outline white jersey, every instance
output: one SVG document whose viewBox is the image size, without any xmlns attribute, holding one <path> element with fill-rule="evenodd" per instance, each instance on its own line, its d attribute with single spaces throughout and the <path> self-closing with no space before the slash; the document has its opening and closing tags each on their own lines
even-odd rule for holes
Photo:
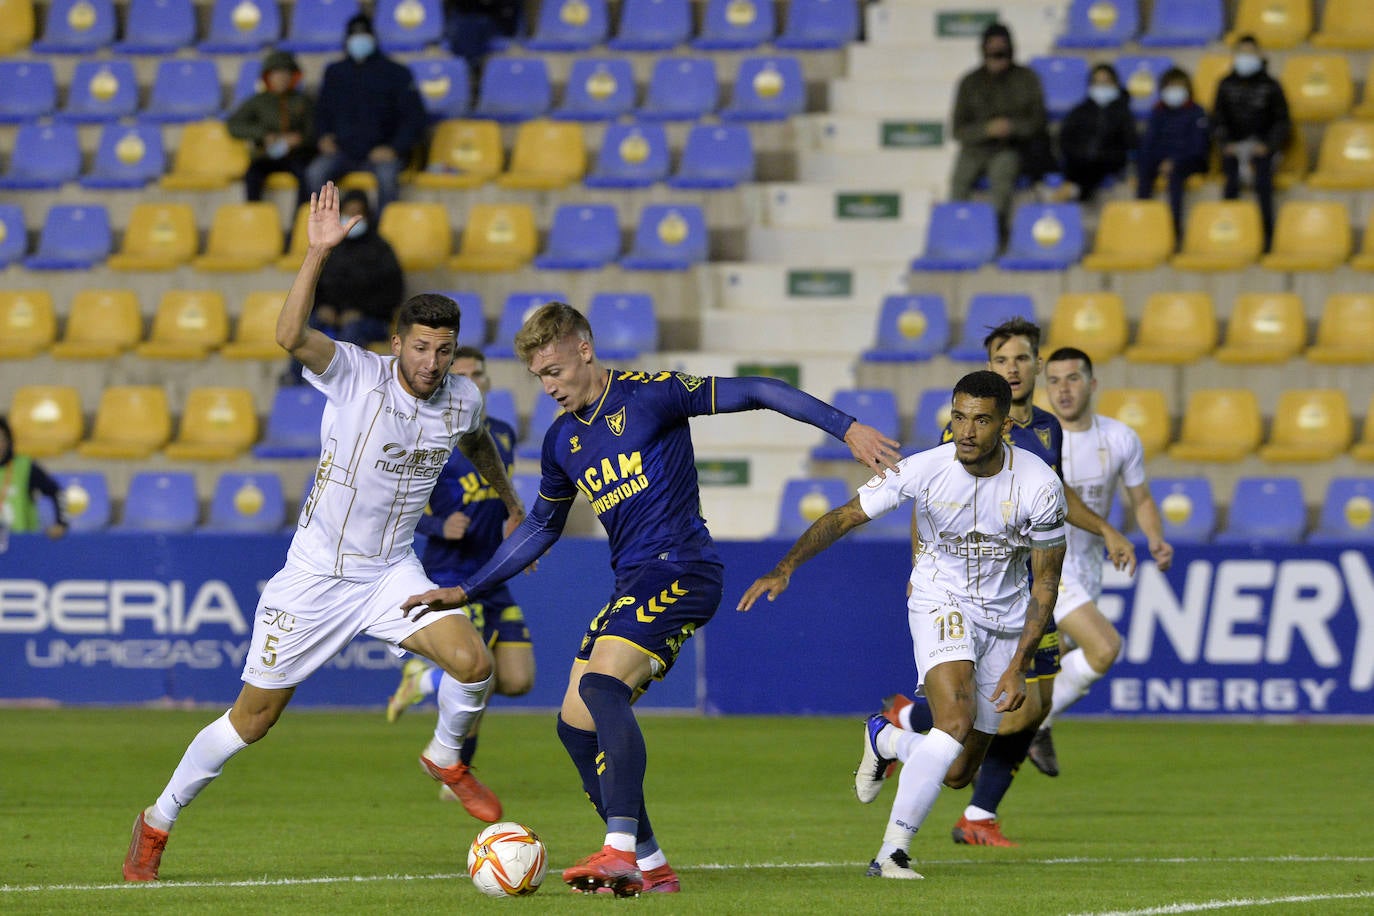
<svg viewBox="0 0 1374 916">
<path fill-rule="evenodd" d="M 928 611 L 934 606 L 956 605 L 983 627 L 1000 632 L 1018 632 L 1023 628 L 1028 600 L 1028 559 L 1031 548 L 1051 548 L 1064 544 L 1066 508 L 1063 486 L 1054 471 L 1032 452 L 1006 445 L 1002 470 L 992 477 L 975 477 L 957 460 L 955 443 L 948 443 L 905 458 L 899 464 L 900 473 L 874 478 L 858 490 L 861 507 L 870 518 L 877 518 L 910 498 L 915 500 L 914 513 L 920 542 L 911 574 L 912 592 L 908 605 L 911 611 Z"/>
<path fill-rule="evenodd" d="M 288 563 L 315 574 L 357 580 L 373 579 L 401 558 L 412 555 L 414 529 L 428 502 L 438 476 L 460 437 L 478 427 L 483 418 L 483 400 L 475 384 L 467 377 L 449 375 L 427 402 L 407 393 L 398 379 L 395 357 L 381 355 L 338 341 L 335 356 L 322 375 L 304 370 L 304 378 L 325 394 L 328 400 L 321 423 L 321 455 L 313 488 L 304 506 L 288 555 Z"/>
<path fill-rule="evenodd" d="M 1145 483 L 1143 447 L 1137 434 L 1127 425 L 1110 417 L 1094 415 L 1089 430 L 1071 431 L 1065 427 L 1061 467 L 1065 485 L 1075 490 L 1086 505 L 1104 519 L 1110 512 L 1115 492 L 1121 483 L 1130 488 Z M 1076 580 L 1093 601 L 1100 597 L 1105 544 L 1099 535 L 1074 527 L 1068 531 L 1068 547 L 1064 565 L 1065 581 Z"/>
</svg>

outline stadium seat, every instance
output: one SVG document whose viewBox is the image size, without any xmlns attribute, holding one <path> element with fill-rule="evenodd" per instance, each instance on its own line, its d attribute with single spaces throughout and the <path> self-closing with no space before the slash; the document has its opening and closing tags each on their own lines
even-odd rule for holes
<svg viewBox="0 0 1374 916">
<path fill-rule="evenodd" d="M 130 213 L 119 251 L 110 257 L 107 265 L 115 271 L 168 271 L 188 263 L 197 252 L 198 236 L 194 211 L 188 203 L 141 203 L 134 205 Z"/>
<path fill-rule="evenodd" d="M 794 539 L 807 530 L 813 522 L 832 509 L 848 503 L 855 495 L 855 490 L 843 478 L 836 476 L 793 478 L 785 482 L 780 500 L 777 528 L 773 536 L 785 540 Z M 846 458 L 850 454 L 846 448 Z"/>
<path fill-rule="evenodd" d="M 279 531 L 285 523 L 285 499 L 281 479 L 276 473 L 228 471 L 218 478 L 211 500 L 208 521 L 201 531 L 219 533 L 268 534 Z"/>
<path fill-rule="evenodd" d="M 78 452 L 84 457 L 109 459 L 144 459 L 163 447 L 171 436 L 171 417 L 164 388 L 154 385 L 117 385 L 103 389 L 96 412 L 91 436 L 78 445 Z"/>
<path fill-rule="evenodd" d="M 1112 272 L 1148 270 L 1162 265 L 1174 250 L 1174 232 L 1171 213 L 1163 200 L 1111 200 L 1103 204 L 1093 250 L 1082 260 L 1082 268 L 1093 271 Z"/>
<path fill-rule="evenodd" d="M 217 68 L 213 60 L 206 58 L 191 59 L 165 58 L 158 64 L 146 106 L 142 113 L 143 117 L 152 121 L 183 123 L 214 117 L 220 113 L 222 106 L 222 95 Z"/>
<path fill-rule="evenodd" d="M 27 49 L 34 38 L 36 23 L 33 3 L 29 0 L 0 0 L 0 56 L 8 56 Z"/>
<path fill-rule="evenodd" d="M 949 343 L 950 329 L 945 300 L 938 294 L 894 294 L 885 297 L 878 316 L 874 347 L 864 352 L 862 359 L 869 362 L 911 362 L 931 359 L 944 352 Z"/>
<path fill-rule="evenodd" d="M 453 251 L 453 237 L 447 209 L 443 204 L 400 201 L 388 205 L 382 213 L 378 227 L 379 234 L 392 246 L 403 270 L 408 271 L 438 269 L 444 265 Z"/>
<path fill-rule="evenodd" d="M 131 475 L 120 522 L 112 528 L 113 532 L 134 533 L 182 534 L 191 532 L 197 525 L 199 513 L 194 474 L 183 471 L 139 471 Z"/>
<path fill-rule="evenodd" d="M 1309 38 L 1309 44 L 1319 48 L 1337 50 L 1357 51 L 1374 49 L 1374 9 L 1364 0 L 1324 0 L 1321 28 Z"/>
<path fill-rule="evenodd" d="M 36 252 L 24 260 L 24 265 L 31 270 L 84 270 L 104 261 L 111 251 L 112 237 L 108 212 L 102 205 L 59 205 L 51 206 L 45 218 Z"/>
<path fill-rule="evenodd" d="M 80 178 L 81 187 L 93 190 L 140 189 L 161 177 L 166 169 L 166 160 L 161 131 L 156 125 L 108 123 L 103 128 L 90 172 Z"/>
<path fill-rule="evenodd" d="M 641 212 L 631 251 L 619 261 L 622 268 L 628 270 L 686 270 L 694 264 L 707 260 L 709 255 L 709 237 L 704 213 L 701 207 L 694 205 L 648 204 Z"/>
<path fill-rule="evenodd" d="M 510 389 L 502 388 L 496 388 L 488 392 L 485 398 L 484 408 L 487 416 L 503 421 L 513 428 L 519 428 L 519 415 L 515 405 L 514 393 Z"/>
<path fill-rule="evenodd" d="M 1321 507 L 1317 527 L 1308 538 L 1308 544 L 1367 544 L 1374 541 L 1374 478 L 1334 477 L 1328 484 Z"/>
<path fill-rule="evenodd" d="M 1232 495 L 1226 527 L 1215 535 L 1214 542 L 1220 544 L 1247 544 L 1294 545 L 1302 542 L 1306 527 L 1306 508 L 1299 479 L 1295 477 L 1244 477 L 1237 479 Z"/>
<path fill-rule="evenodd" d="M 304 203 L 297 207 L 289 237 L 286 251 L 276 262 L 277 269 L 294 273 L 298 271 L 308 247 L 308 237 L 309 203 Z"/>
<path fill-rule="evenodd" d="M 1309 188 L 1321 190 L 1361 190 L 1374 189 L 1374 122 L 1359 120 L 1338 120 L 1330 123 L 1324 128 L 1318 154 L 1317 166 L 1307 179 Z"/>
<path fill-rule="evenodd" d="M 341 47 L 347 21 L 360 10 L 357 0 L 296 0 L 291 6 L 292 14 L 286 37 L 278 45 L 279 49 L 294 52 L 312 52 L 337 53 Z"/>
<path fill-rule="evenodd" d="M 555 211 L 544 253 L 533 259 L 536 268 L 554 270 L 599 270 L 615 260 L 620 255 L 620 232 L 616 207 L 608 204 L 563 204 Z"/>
<path fill-rule="evenodd" d="M 708 190 L 735 188 L 740 183 L 754 181 L 755 159 L 750 131 L 746 126 L 697 124 L 689 131 L 677 172 L 667 181 L 670 188 Z"/>
<path fill-rule="evenodd" d="M 647 293 L 600 292 L 594 295 L 589 303 L 587 317 L 592 329 L 598 357 L 607 360 L 634 360 L 642 354 L 655 352 L 658 348 L 658 326 L 653 297 Z"/>
<path fill-rule="evenodd" d="M 1306 182 L 1310 167 L 1307 146 L 1302 130 L 1296 130 L 1291 133 L 1287 146 L 1279 160 L 1274 176 L 1274 182 L 1276 190 L 1287 191 Z"/>
<path fill-rule="evenodd" d="M 235 325 L 234 337 L 219 351 L 222 357 L 237 360 L 272 360 L 284 357 L 285 353 L 276 342 L 275 335 L 276 323 L 285 301 L 286 291 L 257 290 L 247 294 Z"/>
<path fill-rule="evenodd" d="M 326 399 L 322 392 L 309 385 L 283 386 L 276 391 L 266 422 L 263 439 L 252 448 L 253 457 L 260 459 L 301 458 L 314 458 L 319 456 L 321 422 Z"/>
<path fill-rule="evenodd" d="M 1201 201 L 1189 208 L 1181 251 L 1169 261 L 1174 270 L 1209 272 L 1240 270 L 1257 262 L 1263 250 L 1263 234 L 1259 208 L 1253 200 Z"/>
<path fill-rule="evenodd" d="M 1089 75 L 1089 64 L 1086 58 L 1069 55 L 1034 56 L 1029 62 L 1029 66 L 1040 79 L 1047 114 L 1053 120 L 1060 120 L 1074 107 L 1085 98 Z"/>
<path fill-rule="evenodd" d="M 50 292 L 43 289 L 25 289 L 21 290 L 0 290 L 0 359 L 29 359 L 47 350 L 56 338 L 56 316 Z"/>
<path fill-rule="evenodd" d="M 111 522 L 112 510 L 109 489 L 104 473 L 100 471 L 60 472 L 52 475 L 62 489 L 63 506 L 70 533 L 87 533 L 105 531 Z M 51 505 L 46 499 L 39 503 L 40 523 L 45 528 L 55 521 Z"/>
<path fill-rule="evenodd" d="M 1175 64 L 1170 57 L 1161 55 L 1120 55 L 1113 62 L 1121 83 L 1129 96 L 1131 110 L 1137 119 L 1146 119 L 1158 100 L 1159 82 L 1165 72 Z"/>
<path fill-rule="evenodd" d="M 688 42 L 692 32 L 692 4 L 687 0 L 627 0 L 622 4 L 616 35 L 607 44 L 614 51 L 668 51 Z"/>
<path fill-rule="evenodd" d="M 694 49 L 706 51 L 737 50 L 751 50 L 771 41 L 776 33 L 775 14 L 773 4 L 759 0 L 706 0 L 700 34 L 691 42 Z"/>
<path fill-rule="evenodd" d="M 1006 254 L 998 259 L 997 265 L 1004 270 L 1055 271 L 1065 270 L 1077 264 L 1083 258 L 1085 243 L 1082 210 L 1074 203 L 1048 204 L 1032 203 L 1020 205 L 1014 213 Z"/>
<path fill-rule="evenodd" d="M 509 169 L 496 180 L 501 187 L 514 190 L 547 191 L 560 190 L 579 181 L 586 170 L 586 152 L 583 130 L 580 124 L 540 118 L 521 123 L 516 132 Z"/>
<path fill-rule="evenodd" d="M 605 43 L 609 33 L 609 17 L 606 0 L 550 0 L 541 5 L 532 36 L 524 44 L 531 51 L 583 52 Z"/>
<path fill-rule="evenodd" d="M 1254 452 L 1259 445 L 1261 436 L 1261 420 L 1258 403 L 1252 390 L 1246 389 L 1195 389 L 1189 395 L 1178 440 L 1168 448 L 1169 458 L 1185 461 L 1235 462 Z"/>
<path fill-rule="evenodd" d="M 240 106 L 250 98 L 265 88 L 262 81 L 261 64 L 261 59 L 253 57 L 247 57 L 242 60 L 231 91 L 232 97 L 226 111 L 231 112 Z"/>
<path fill-rule="evenodd" d="M 223 121 L 214 119 L 184 124 L 174 155 L 171 170 L 159 180 L 159 187 L 164 190 L 220 190 L 241 179 L 250 162 L 247 145 L 229 135 Z"/>
<path fill-rule="evenodd" d="M 113 0 L 56 0 L 47 7 L 41 39 L 32 43 L 30 50 L 37 54 L 92 54 L 112 44 L 116 30 L 116 16 Z"/>
<path fill-rule="evenodd" d="M 1371 213 L 1362 233 L 1362 240 L 1360 249 L 1350 261 L 1349 266 L 1355 270 L 1366 272 L 1374 272 L 1374 213 Z"/>
<path fill-rule="evenodd" d="M 456 57 L 414 59 L 408 62 L 423 104 L 431 121 L 462 118 L 469 113 L 471 102 L 471 74 L 467 61 Z"/>
<path fill-rule="evenodd" d="M 1062 48 L 1089 49 L 1115 49 L 1134 39 L 1140 29 L 1140 18 L 1137 0 L 1071 0 L 1067 14 L 1065 32 L 1057 40 L 1057 45 Z"/>
<path fill-rule="evenodd" d="M 513 343 L 515 337 L 528 317 L 540 307 L 550 302 L 568 302 L 566 294 L 560 291 L 517 291 L 509 294 L 504 301 L 495 338 L 486 351 L 488 358 L 514 359 L 515 353 Z"/>
<path fill-rule="evenodd" d="M 1207 45 L 1220 39 L 1223 33 L 1225 15 L 1222 0 L 1154 0 L 1149 28 L 1138 40 L 1143 47 L 1186 47 Z"/>
<path fill-rule="evenodd" d="M 417 187 L 431 189 L 471 188 L 482 185 L 496 177 L 504 166 L 504 153 L 499 125 L 495 121 L 453 119 L 441 121 L 436 125 L 430 145 L 427 170 L 415 174 L 413 182 Z"/>
<path fill-rule="evenodd" d="M 205 461 L 224 461 L 233 460 L 248 451 L 258 435 L 258 424 L 252 392 L 245 388 L 223 387 L 196 387 L 188 392 L 176 438 L 166 446 L 165 455 L 172 460 Z"/>
<path fill-rule="evenodd" d="M 443 41 L 444 17 L 442 0 L 377 0 L 373 19 L 378 43 L 381 49 L 388 54 L 421 51 L 430 46 L 439 44 Z"/>
<path fill-rule="evenodd" d="M 515 489 L 518 496 L 528 512 L 538 497 L 541 478 L 539 473 L 517 473 L 511 476 L 512 485 Z"/>
<path fill-rule="evenodd" d="M 1097 413 L 1113 418 L 1130 427 L 1140 437 L 1146 461 L 1163 452 L 1169 442 L 1171 425 L 1167 402 L 1162 391 L 1155 389 L 1109 388 L 1097 394 L 1095 408 Z"/>
<path fill-rule="evenodd" d="M 487 60 L 483 68 L 475 112 L 477 116 L 504 122 L 516 122 L 542 116 L 551 109 L 552 87 L 547 66 L 541 57 L 492 57 Z"/>
<path fill-rule="evenodd" d="M 137 293 L 131 289 L 83 289 L 76 293 L 71 302 L 64 335 L 52 348 L 52 356 L 57 359 L 88 360 L 110 360 L 131 349 L 143 338 L 143 325 L 140 302 Z"/>
<path fill-rule="evenodd" d="M 514 271 L 529 263 L 537 252 L 538 235 L 532 208 L 525 204 L 497 204 L 490 203 L 472 205 L 462 233 L 457 254 L 447 262 L 450 269 L 469 272 L 499 272 Z"/>
<path fill-rule="evenodd" d="M 14 191 L 33 190 L 54 190 L 77 179 L 81 166 L 81 153 L 77 131 L 74 125 L 59 122 L 41 121 L 30 121 L 19 125 L 15 135 L 7 169 L 0 177 L 0 190 Z"/>
<path fill-rule="evenodd" d="M 1374 295 L 1361 293 L 1333 294 L 1326 299 L 1318 324 L 1314 342 L 1304 355 L 1309 362 L 1325 365 L 1368 365 L 1374 362 Z"/>
<path fill-rule="evenodd" d="M 903 450 L 908 454 L 941 445 L 943 431 L 949 422 L 952 398 L 950 388 L 940 387 L 925 389 L 918 394 L 912 423 L 905 441 Z"/>
<path fill-rule="evenodd" d="M 167 55 L 192 45 L 196 37 L 196 11 L 192 0 L 130 0 L 126 10 L 122 41 L 115 42 L 114 51 L 130 54 Z"/>
<path fill-rule="evenodd" d="M 1046 344 L 1041 348 L 1045 354 L 1064 346 L 1075 346 L 1087 353 L 1096 365 L 1104 364 L 1122 353 L 1127 343 L 1128 329 L 1124 301 L 1120 295 L 1113 293 L 1064 293 L 1059 296 L 1053 308 Z"/>
<path fill-rule="evenodd" d="M 15 389 L 10 401 L 10 430 L 14 437 L 15 451 L 37 459 L 59 455 L 74 449 L 81 440 L 81 431 L 85 424 L 81 416 L 81 392 L 68 385 L 21 385 Z"/>
<path fill-rule="evenodd" d="M 1330 461 L 1350 449 L 1353 437 L 1353 426 L 1348 402 L 1344 390 L 1332 388 L 1286 389 L 1279 396 L 1268 441 L 1259 450 L 1259 457 L 1264 461 L 1289 463 Z"/>
<path fill-rule="evenodd" d="M 223 204 L 215 211 L 207 238 L 205 253 L 193 259 L 191 263 L 197 271 L 226 273 L 253 272 L 264 268 L 276 261 L 283 254 L 284 242 L 279 213 L 275 204 L 263 201 Z"/>
<path fill-rule="evenodd" d="M 859 38 L 861 4 L 855 0 L 794 0 L 789 4 L 787 17 L 783 30 L 773 42 L 775 48 L 787 50 L 828 50 L 841 48 Z"/>
<path fill-rule="evenodd" d="M 1298 123 L 1322 123 L 1348 116 L 1354 102 L 1354 87 L 1348 59 L 1342 54 L 1293 54 L 1285 59 L 1279 76 L 1288 104 L 1291 118 Z"/>
<path fill-rule="evenodd" d="M 1352 245 L 1351 216 L 1345 203 L 1340 201 L 1303 201 L 1291 200 L 1283 203 L 1279 209 L 1271 253 L 1261 258 L 1261 266 L 1267 269 L 1289 272 L 1308 271 L 1333 271 L 1350 257 Z"/>
<path fill-rule="evenodd" d="M 638 114 L 643 119 L 658 121 L 696 121 L 716 111 L 719 92 L 714 60 L 709 57 L 665 57 L 655 61 L 646 90 L 643 105 Z"/>
<path fill-rule="evenodd" d="M 731 102 L 719 112 L 720 119 L 729 121 L 766 121 L 785 120 L 806 110 L 806 85 L 800 61 L 797 57 L 779 56 L 747 57 L 741 60 L 733 85 Z"/>
<path fill-rule="evenodd" d="M 27 232 L 24 221 L 23 208 L 16 204 L 0 204 L 0 271 L 24 256 L 27 250 Z"/>
<path fill-rule="evenodd" d="M 1018 317 L 1035 322 L 1035 305 L 1029 294 L 1015 293 L 975 293 L 969 299 L 961 329 L 959 341 L 948 353 L 949 358 L 957 361 L 985 363 L 988 356 L 983 341 L 989 331 L 1007 321 Z"/>
<path fill-rule="evenodd" d="M 213 0 L 210 16 L 209 30 L 206 39 L 197 47 L 201 53 L 216 54 L 255 54 L 281 38 L 282 23 L 280 9 L 277 3 L 264 0 Z"/>
<path fill-rule="evenodd" d="M 543 441 L 550 425 L 563 411 L 557 402 L 541 393 L 534 401 L 527 430 L 517 443 L 515 451 L 517 458 L 533 461 L 539 460 L 542 454 Z"/>
<path fill-rule="evenodd" d="M 1211 541 L 1217 525 L 1217 509 L 1211 485 L 1207 477 L 1154 478 L 1150 480 L 1148 486 L 1159 509 L 1166 541 L 1176 546 L 1205 544 Z"/>
<path fill-rule="evenodd" d="M 996 256 L 999 244 L 996 212 L 990 203 L 970 201 L 951 201 L 933 204 L 926 234 L 925 252 L 910 264 L 913 271 L 976 271 Z"/>
<path fill-rule="evenodd" d="M 1123 352 L 1127 360 L 1138 363 L 1184 365 L 1206 357 L 1216 348 L 1218 336 L 1216 311 L 1211 296 L 1204 292 L 1161 292 L 1151 294 L 1144 303 L 1134 344 Z"/>
<path fill-rule="evenodd" d="M 223 294 L 215 290 L 169 290 L 160 297 L 147 341 L 134 348 L 138 356 L 148 359 L 200 360 L 225 343 L 228 337 L 229 323 Z"/>
<path fill-rule="evenodd" d="M 551 114 L 555 119 L 575 121 L 612 121 L 631 112 L 636 102 L 636 86 L 631 62 L 626 58 L 580 57 L 573 61 L 561 105 Z"/>
<path fill-rule="evenodd" d="M 591 173 L 584 178 L 584 186 L 591 188 L 639 188 L 648 187 L 667 178 L 670 166 L 670 159 L 666 131 L 661 125 L 641 123 L 613 124 L 607 126 Z"/>
<path fill-rule="evenodd" d="M 1234 302 L 1222 345 L 1214 354 L 1214 359 L 1227 364 L 1280 364 L 1297 357 L 1306 344 L 1306 323 L 1302 299 L 1296 293 L 1242 293 Z"/>
<path fill-rule="evenodd" d="M 463 346 L 471 346 L 480 349 L 484 348 L 487 337 L 487 323 L 482 304 L 481 296 L 476 292 L 450 289 L 436 291 L 450 298 L 460 307 L 460 324 L 458 334 L 458 345 Z"/>
<path fill-rule="evenodd" d="M 1202 53 L 1192 74 L 1193 94 L 1195 101 L 1210 113 L 1214 109 L 1217 90 L 1222 79 L 1231 73 L 1233 66 L 1231 53 Z"/>
<path fill-rule="evenodd" d="M 49 116 L 55 111 L 57 104 L 57 87 L 52 66 L 45 60 L 0 60 L 0 123 L 17 123 Z"/>
<path fill-rule="evenodd" d="M 1241 36 L 1252 35 L 1266 51 L 1291 49 L 1304 43 L 1313 29 L 1313 0 L 1238 0 L 1232 29 L 1225 39 L 1228 44 L 1234 44 Z"/>
<path fill-rule="evenodd" d="M 900 422 L 895 392 L 885 389 L 848 389 L 837 391 L 830 403 L 837 409 L 874 428 L 887 437 L 896 440 L 900 433 Z M 852 461 L 852 454 L 848 445 L 827 435 L 821 444 L 811 450 L 811 459 L 815 461 Z"/>
</svg>

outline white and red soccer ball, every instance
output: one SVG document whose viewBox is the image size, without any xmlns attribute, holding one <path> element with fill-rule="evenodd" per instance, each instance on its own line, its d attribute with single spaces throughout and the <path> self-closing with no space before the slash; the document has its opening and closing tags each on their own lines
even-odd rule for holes
<svg viewBox="0 0 1374 916">
<path fill-rule="evenodd" d="M 537 835 L 524 825 L 514 822 L 501 822 L 490 825 L 480 832 L 471 845 L 467 857 L 468 870 L 474 884 L 482 893 L 493 897 L 524 896 L 534 893 L 538 889 L 546 874 L 548 862 L 546 848 Z"/>
</svg>

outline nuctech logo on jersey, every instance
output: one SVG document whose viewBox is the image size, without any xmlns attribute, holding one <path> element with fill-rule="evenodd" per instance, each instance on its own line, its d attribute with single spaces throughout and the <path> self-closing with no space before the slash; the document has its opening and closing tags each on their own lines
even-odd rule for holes
<svg viewBox="0 0 1374 916">
<path fill-rule="evenodd" d="M 450 452 L 442 448 L 422 448 L 411 451 L 396 443 L 388 443 L 381 448 L 385 457 L 377 459 L 374 463 L 374 468 L 386 472 L 407 475 L 413 478 L 436 478 L 449 457 Z"/>
<path fill-rule="evenodd" d="M 598 515 L 647 488 L 650 484 L 643 472 L 641 452 L 635 451 L 628 454 L 621 453 L 614 458 L 602 458 L 599 465 L 594 464 L 586 469 L 576 483 L 577 487 L 587 498 Z"/>
<path fill-rule="evenodd" d="M 941 549 L 953 555 L 966 558 L 1005 558 L 1011 555 L 1014 548 L 1003 534 L 985 534 L 976 530 L 965 535 L 956 532 L 942 531 L 939 535 Z"/>
</svg>

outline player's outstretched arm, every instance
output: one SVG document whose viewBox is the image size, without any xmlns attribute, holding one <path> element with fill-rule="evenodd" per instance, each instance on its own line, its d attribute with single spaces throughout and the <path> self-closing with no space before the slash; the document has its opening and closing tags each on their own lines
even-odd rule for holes
<svg viewBox="0 0 1374 916">
<path fill-rule="evenodd" d="M 1174 549 L 1164 538 L 1163 522 L 1157 505 L 1146 482 L 1134 487 L 1126 487 L 1139 528 L 1146 534 L 1149 551 L 1158 568 L 1162 571 L 1167 571 L 1171 566 L 1174 553 Z"/>
<path fill-rule="evenodd" d="M 845 533 L 870 521 L 856 497 L 849 502 L 828 512 L 815 521 L 798 539 L 770 573 L 756 580 L 748 589 L 737 606 L 738 611 L 749 611 L 759 597 L 766 593 L 770 602 L 788 588 L 791 573 L 799 566 L 841 538 Z"/>
<path fill-rule="evenodd" d="M 508 537 L 525 518 L 525 510 L 510 481 L 503 461 L 493 439 L 484 425 L 459 438 L 458 448 L 472 463 L 484 480 L 494 487 L 507 508 L 508 518 L 505 524 L 504 532 Z"/>
<path fill-rule="evenodd" d="M 339 222 L 339 197 L 337 187 L 330 181 L 316 194 L 311 195 L 309 218 L 307 224 L 308 248 L 302 264 L 288 294 L 277 323 L 276 342 L 313 373 L 319 374 L 327 369 L 334 356 L 335 344 L 327 335 L 309 326 L 308 320 L 313 307 L 316 288 L 324 264 L 330 253 L 346 236 L 348 231 L 361 217 L 354 215 L 346 225 Z"/>
<path fill-rule="evenodd" d="M 1116 569 L 1126 571 L 1129 575 L 1133 575 L 1136 567 L 1136 559 L 1134 547 L 1124 535 L 1085 504 L 1077 492 L 1070 487 L 1065 486 L 1068 522 L 1078 528 L 1103 537 L 1108 557 Z"/>
</svg>

